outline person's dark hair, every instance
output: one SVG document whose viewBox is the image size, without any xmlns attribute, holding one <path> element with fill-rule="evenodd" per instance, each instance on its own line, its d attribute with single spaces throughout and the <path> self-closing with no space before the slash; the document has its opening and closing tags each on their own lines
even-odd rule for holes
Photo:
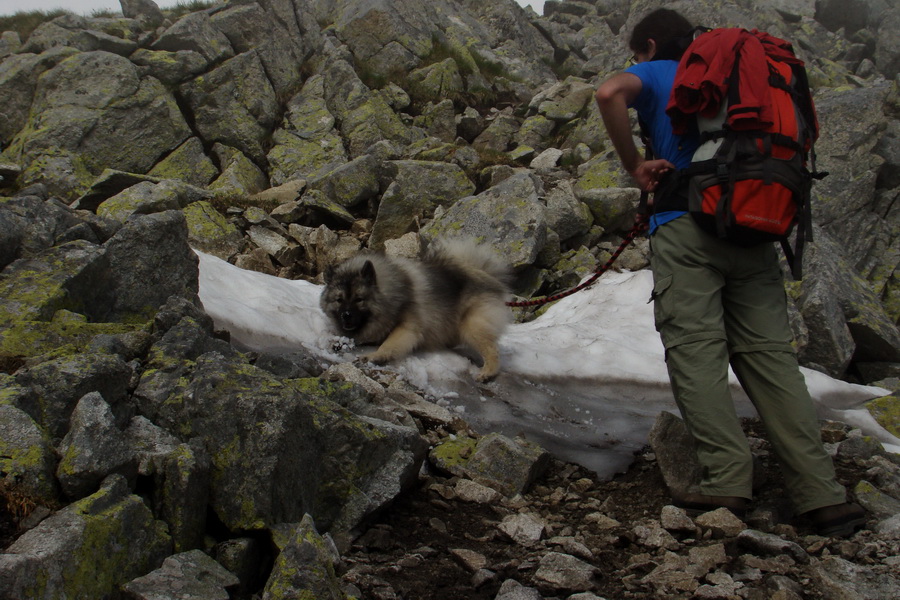
<svg viewBox="0 0 900 600">
<path fill-rule="evenodd" d="M 684 40 L 689 38 L 693 31 L 694 27 L 687 19 L 674 10 L 662 8 L 650 13 L 638 22 L 632 31 L 628 46 L 634 53 L 645 53 L 649 51 L 649 40 L 654 40 L 656 44 L 656 58 L 669 58 L 678 59 L 686 46 Z"/>
</svg>

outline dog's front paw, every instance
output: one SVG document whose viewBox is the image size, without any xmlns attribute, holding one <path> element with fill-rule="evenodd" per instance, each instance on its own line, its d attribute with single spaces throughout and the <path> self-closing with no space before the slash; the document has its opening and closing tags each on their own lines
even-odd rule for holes
<svg viewBox="0 0 900 600">
<path fill-rule="evenodd" d="M 360 356 L 360 359 L 365 362 L 369 362 L 377 365 L 381 365 L 385 364 L 391 360 L 391 357 L 381 352 L 376 351 L 369 353 Z"/>
<path fill-rule="evenodd" d="M 487 383 L 495 379 L 499 372 L 496 370 L 492 370 L 486 371 L 485 369 L 481 369 L 475 378 L 478 383 Z"/>
</svg>

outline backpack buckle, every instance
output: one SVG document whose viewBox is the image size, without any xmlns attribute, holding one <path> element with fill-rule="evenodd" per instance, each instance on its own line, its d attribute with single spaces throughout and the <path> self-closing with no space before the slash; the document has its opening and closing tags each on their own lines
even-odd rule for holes
<svg viewBox="0 0 900 600">
<path fill-rule="evenodd" d="M 727 164 L 723 162 L 719 162 L 716 166 L 716 170 L 715 173 L 717 178 L 721 183 L 729 179 L 729 170 Z"/>
</svg>

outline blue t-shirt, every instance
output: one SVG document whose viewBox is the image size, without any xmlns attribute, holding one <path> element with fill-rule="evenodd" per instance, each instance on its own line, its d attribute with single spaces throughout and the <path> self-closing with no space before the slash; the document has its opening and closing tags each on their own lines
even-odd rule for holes
<svg viewBox="0 0 900 600">
<path fill-rule="evenodd" d="M 629 107 L 636 109 L 641 120 L 647 126 L 655 157 L 670 160 L 679 170 L 688 167 L 695 151 L 699 145 L 699 137 L 695 132 L 677 136 L 672 130 L 671 122 L 665 110 L 673 85 L 678 63 L 673 60 L 659 60 L 640 63 L 627 68 L 626 72 L 636 75 L 641 80 L 642 86 L 641 92 Z M 651 235 L 661 225 L 684 214 L 684 211 L 668 211 L 652 215 L 650 222 Z"/>
</svg>

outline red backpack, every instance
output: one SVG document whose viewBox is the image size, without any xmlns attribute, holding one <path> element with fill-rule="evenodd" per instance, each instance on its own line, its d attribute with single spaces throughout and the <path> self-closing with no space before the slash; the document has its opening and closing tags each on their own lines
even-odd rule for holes
<svg viewBox="0 0 900 600">
<path fill-rule="evenodd" d="M 795 56 L 790 43 L 754 29 L 725 28 L 706 30 L 692 41 L 679 62 L 667 110 L 676 133 L 684 133 L 695 124 L 700 133 L 701 144 L 695 153 L 691 166 L 679 175 L 689 180 L 687 192 L 689 211 L 701 227 L 713 234 L 741 245 L 751 245 L 769 241 L 781 241 L 795 279 L 800 279 L 803 244 L 811 238 L 810 193 L 812 180 L 826 175 L 815 171 L 813 145 L 818 136 L 818 124 L 803 62 Z M 793 250 L 787 240 L 796 224 L 798 230 Z"/>
</svg>

